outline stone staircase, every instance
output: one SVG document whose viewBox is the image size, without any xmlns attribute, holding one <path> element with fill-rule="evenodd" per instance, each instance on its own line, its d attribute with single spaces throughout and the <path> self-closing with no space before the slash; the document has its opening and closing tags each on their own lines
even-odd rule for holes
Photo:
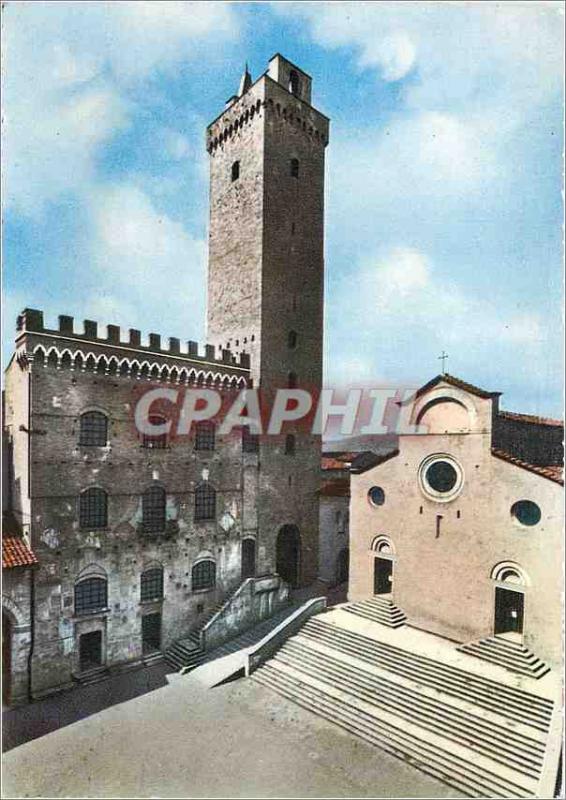
<svg viewBox="0 0 566 800">
<path fill-rule="evenodd" d="M 470 797 L 534 798 L 540 781 L 553 707 L 552 701 L 451 664 L 377 640 L 317 618 L 312 618 L 252 675 L 253 679 L 370 743 L 400 758 Z"/>
<path fill-rule="evenodd" d="M 105 666 L 94 667 L 94 668 L 77 673 L 73 675 L 73 680 L 81 686 L 86 686 L 101 682 L 109 677 L 111 671 Z"/>
<path fill-rule="evenodd" d="M 164 656 L 165 660 L 173 669 L 178 670 L 187 667 L 196 667 L 203 659 L 205 655 L 205 650 L 201 647 L 200 638 L 201 631 L 212 618 L 224 605 L 222 603 L 214 606 L 202 619 L 198 628 L 186 637 L 176 641 L 165 651 Z"/>
<path fill-rule="evenodd" d="M 471 642 L 459 647 L 460 651 L 503 667 L 512 672 L 538 679 L 550 672 L 550 667 L 543 662 L 531 651 L 521 643 L 511 641 L 498 636 L 494 636 L 475 642 Z"/>
<path fill-rule="evenodd" d="M 369 620 L 374 621 L 392 628 L 398 628 L 405 624 L 407 618 L 403 611 L 389 600 L 378 596 L 373 598 L 353 603 L 343 606 L 343 610 Z"/>
</svg>

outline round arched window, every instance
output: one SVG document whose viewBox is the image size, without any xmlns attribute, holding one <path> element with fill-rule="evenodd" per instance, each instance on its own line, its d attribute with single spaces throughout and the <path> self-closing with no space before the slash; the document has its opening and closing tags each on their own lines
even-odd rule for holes
<svg viewBox="0 0 566 800">
<path fill-rule="evenodd" d="M 439 454 L 427 458 L 421 465 L 419 472 L 421 488 L 426 495 L 440 502 L 446 502 L 455 498 L 459 493 L 463 484 L 463 470 L 455 459 L 447 455 Z"/>
<path fill-rule="evenodd" d="M 532 501 L 526 500 L 521 500 L 514 503 L 511 508 L 511 515 L 521 524 L 525 526 L 533 526 L 539 523 L 541 518 L 541 510 L 539 506 Z"/>
<path fill-rule="evenodd" d="M 384 504 L 385 499 L 385 495 L 384 491 L 381 487 L 375 486 L 370 488 L 368 492 L 368 498 L 370 503 L 374 506 L 380 506 Z"/>
</svg>

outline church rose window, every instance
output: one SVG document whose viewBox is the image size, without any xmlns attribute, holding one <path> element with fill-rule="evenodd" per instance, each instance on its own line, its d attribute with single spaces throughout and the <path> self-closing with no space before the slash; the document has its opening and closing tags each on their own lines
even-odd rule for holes
<svg viewBox="0 0 566 800">
<path fill-rule="evenodd" d="M 511 508 L 511 514 L 521 525 L 528 526 L 533 526 L 539 523 L 541 519 L 541 510 L 539 506 L 532 501 L 526 500 L 522 500 L 513 504 Z"/>
<path fill-rule="evenodd" d="M 462 468 L 453 457 L 443 454 L 431 455 L 423 461 L 419 470 L 419 478 L 421 489 L 428 497 L 439 502 L 447 502 L 455 498 L 460 492 L 463 485 L 464 477 Z"/>
<path fill-rule="evenodd" d="M 107 442 L 107 435 L 108 421 L 106 416 L 100 412 L 94 411 L 85 413 L 80 417 L 80 426 L 79 445 L 84 446 L 106 446 Z"/>
<path fill-rule="evenodd" d="M 385 495 L 384 491 L 381 487 L 375 486 L 370 488 L 368 492 L 368 498 L 371 504 L 375 506 L 380 506 L 384 504 L 385 499 Z"/>
<path fill-rule="evenodd" d="M 429 466 L 426 472 L 426 479 L 430 487 L 436 491 L 443 493 L 451 491 L 454 487 L 457 481 L 457 473 L 454 467 L 448 461 L 438 461 Z"/>
</svg>

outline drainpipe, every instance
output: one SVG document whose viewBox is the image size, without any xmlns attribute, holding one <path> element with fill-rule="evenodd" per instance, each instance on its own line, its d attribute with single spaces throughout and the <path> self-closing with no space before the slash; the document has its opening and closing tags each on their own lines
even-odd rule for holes
<svg viewBox="0 0 566 800">
<path fill-rule="evenodd" d="M 35 574 L 36 570 L 33 566 L 30 570 L 30 645 L 27 664 L 27 671 L 28 701 L 30 704 L 33 700 L 32 683 L 32 664 L 34 651 L 35 637 Z"/>
</svg>

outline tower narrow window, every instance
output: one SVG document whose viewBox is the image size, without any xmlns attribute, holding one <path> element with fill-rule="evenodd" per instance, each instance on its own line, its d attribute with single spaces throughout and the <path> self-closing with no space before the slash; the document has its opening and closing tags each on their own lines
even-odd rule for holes
<svg viewBox="0 0 566 800">
<path fill-rule="evenodd" d="M 288 375 L 288 388 L 296 388 L 297 386 L 297 374 L 294 372 L 290 372 Z"/>
<path fill-rule="evenodd" d="M 141 602 L 155 601 L 163 598 L 163 569 L 159 567 L 148 569 L 141 574 L 140 589 L 140 594 Z"/>
<path fill-rule="evenodd" d="M 107 495 L 106 491 L 100 488 L 93 487 L 82 492 L 79 499 L 79 524 L 81 529 L 98 529 L 107 527 Z"/>
<path fill-rule="evenodd" d="M 296 442 L 294 434 L 287 434 L 285 441 L 285 455 L 295 455 L 295 450 Z"/>
<path fill-rule="evenodd" d="M 232 165 L 231 170 L 231 181 L 234 182 L 239 179 L 240 175 L 240 163 L 239 161 L 235 161 Z"/>
<path fill-rule="evenodd" d="M 295 349 L 297 345 L 297 332 L 293 330 L 291 330 L 288 334 L 288 345 L 289 349 Z"/>
<path fill-rule="evenodd" d="M 204 450 L 213 451 L 215 448 L 215 433 L 216 427 L 213 421 L 200 421 L 195 426 L 195 442 L 194 446 L 195 450 Z"/>
<path fill-rule="evenodd" d="M 216 490 L 206 482 L 196 487 L 195 492 L 194 517 L 195 521 L 212 520 L 216 519 Z"/>
<path fill-rule="evenodd" d="M 148 488 L 142 495 L 142 526 L 145 533 L 159 533 L 165 531 L 166 521 L 166 491 L 161 487 L 155 485 Z"/>
<path fill-rule="evenodd" d="M 294 158 L 290 160 L 290 175 L 295 178 L 299 178 L 299 160 L 295 158 Z"/>
<path fill-rule="evenodd" d="M 298 96 L 299 92 L 299 76 L 295 70 L 291 70 L 289 74 L 289 92 L 294 95 Z"/>
</svg>

